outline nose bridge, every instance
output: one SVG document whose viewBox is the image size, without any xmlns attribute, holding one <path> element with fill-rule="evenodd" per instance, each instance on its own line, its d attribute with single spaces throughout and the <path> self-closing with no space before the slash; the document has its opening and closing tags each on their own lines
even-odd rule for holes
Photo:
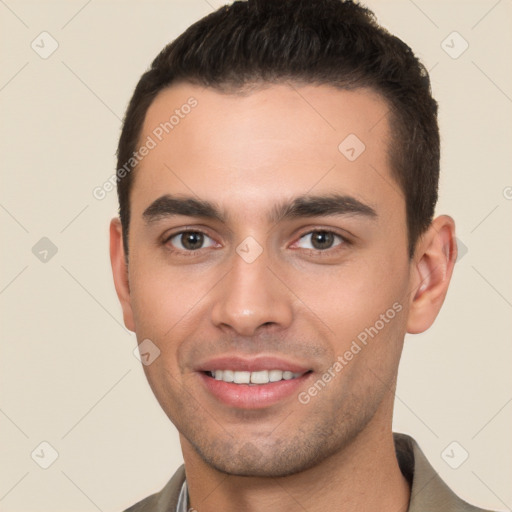
<svg viewBox="0 0 512 512">
<path fill-rule="evenodd" d="M 230 270 L 223 281 L 216 296 L 212 312 L 212 319 L 216 326 L 230 326 L 240 334 L 250 336 L 263 324 L 276 324 L 282 327 L 289 324 L 292 316 L 291 303 L 285 289 L 268 268 L 269 262 L 268 255 L 258 243 L 256 247 L 255 241 L 246 239 L 237 248 L 230 259 Z"/>
</svg>

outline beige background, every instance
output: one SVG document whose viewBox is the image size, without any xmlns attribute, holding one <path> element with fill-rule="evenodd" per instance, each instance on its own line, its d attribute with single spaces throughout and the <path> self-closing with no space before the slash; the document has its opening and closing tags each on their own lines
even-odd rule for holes
<svg viewBox="0 0 512 512">
<path fill-rule="evenodd" d="M 115 191 L 99 202 L 91 193 L 115 172 L 115 150 L 123 113 L 138 78 L 159 50 L 189 25 L 222 3 L 211 0 L 161 1 L 36 1 L 1 0 L 0 133 L 2 186 L 0 190 L 0 218 L 2 229 L 2 253 L 0 283 L 1 330 L 0 434 L 1 438 L 0 509 L 5 512 L 118 511 L 162 487 L 182 461 L 176 432 L 155 401 L 133 352 L 136 337 L 125 329 L 112 282 L 108 250 L 107 226 L 117 207 Z M 414 435 L 438 472 L 459 495 L 478 505 L 499 510 L 512 510 L 512 388 L 511 355 L 512 279 L 511 270 L 512 186 L 511 165 L 512 73 L 510 64 L 512 4 L 509 0 L 450 1 L 414 0 L 372 2 L 367 4 L 375 10 L 381 23 L 406 41 L 430 68 L 434 92 L 439 102 L 443 146 L 441 196 L 438 211 L 451 214 L 457 220 L 459 240 L 468 251 L 459 260 L 448 298 L 435 326 L 424 334 L 408 338 L 401 366 L 394 429 Z M 59 251 L 43 263 L 31 250 L 42 237 L 50 239 Z M 452 469 L 440 453 L 455 440 L 458 444 L 450 454 L 452 466 L 466 449 L 470 457 L 457 469 Z M 45 60 L 30 47 L 33 40 L 41 52 L 50 48 L 51 39 L 40 40 L 46 30 L 60 47 Z M 40 442 L 52 444 L 59 456 L 47 470 L 37 465 L 50 461 L 51 451 Z M 457 31 L 470 46 L 459 58 L 451 58 L 465 42 L 451 32 Z"/>
</svg>

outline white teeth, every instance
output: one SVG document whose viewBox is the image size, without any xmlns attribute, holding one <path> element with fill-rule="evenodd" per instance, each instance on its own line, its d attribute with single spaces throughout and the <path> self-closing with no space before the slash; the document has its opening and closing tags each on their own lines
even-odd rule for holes
<svg viewBox="0 0 512 512">
<path fill-rule="evenodd" d="M 250 379 L 251 383 L 258 384 L 264 384 L 269 382 L 268 372 L 267 370 L 263 370 L 263 371 L 252 372 L 251 375 Z"/>
<path fill-rule="evenodd" d="M 234 381 L 232 382 L 239 384 L 247 384 L 250 382 L 251 372 L 245 371 L 235 371 L 234 374 Z"/>
<path fill-rule="evenodd" d="M 214 370 L 210 372 L 216 380 L 222 380 L 225 382 L 233 382 L 237 384 L 266 384 L 270 382 L 276 382 L 282 380 L 290 380 L 301 376 L 301 373 L 294 373 L 290 371 L 284 371 L 275 369 L 277 370 L 264 370 L 252 372 L 246 371 L 220 370 Z"/>
<path fill-rule="evenodd" d="M 271 382 L 275 382 L 283 379 L 283 371 L 279 370 L 271 370 L 267 373 L 269 373 L 269 381 Z"/>
<path fill-rule="evenodd" d="M 223 370 L 225 371 L 220 371 L 222 374 L 222 380 L 224 380 L 226 382 L 233 382 L 234 380 L 234 372 L 230 370 Z"/>
</svg>

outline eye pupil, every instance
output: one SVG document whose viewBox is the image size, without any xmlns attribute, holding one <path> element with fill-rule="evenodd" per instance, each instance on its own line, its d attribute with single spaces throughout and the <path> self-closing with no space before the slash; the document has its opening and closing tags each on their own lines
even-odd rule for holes
<svg viewBox="0 0 512 512">
<path fill-rule="evenodd" d="M 330 248 L 334 241 L 334 234 L 326 231 L 317 231 L 312 234 L 311 241 L 312 245 L 317 249 L 323 249 Z"/>
<path fill-rule="evenodd" d="M 188 232 L 181 235 L 181 243 L 186 249 L 193 250 L 197 249 L 201 247 L 204 241 L 204 234 L 197 232 Z"/>
</svg>

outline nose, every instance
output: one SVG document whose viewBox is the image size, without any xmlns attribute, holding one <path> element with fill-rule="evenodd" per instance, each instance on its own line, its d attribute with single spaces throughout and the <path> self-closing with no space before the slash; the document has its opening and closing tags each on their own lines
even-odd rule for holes
<svg viewBox="0 0 512 512">
<path fill-rule="evenodd" d="M 212 320 L 215 326 L 225 330 L 231 329 L 241 336 L 255 336 L 259 330 L 271 328 L 275 329 L 288 327 L 291 323 L 293 318 L 292 297 L 288 290 L 269 267 L 269 262 L 264 251 L 257 259 L 251 262 L 246 261 L 237 253 L 233 253 L 230 270 L 216 289 L 212 311 Z"/>
</svg>

